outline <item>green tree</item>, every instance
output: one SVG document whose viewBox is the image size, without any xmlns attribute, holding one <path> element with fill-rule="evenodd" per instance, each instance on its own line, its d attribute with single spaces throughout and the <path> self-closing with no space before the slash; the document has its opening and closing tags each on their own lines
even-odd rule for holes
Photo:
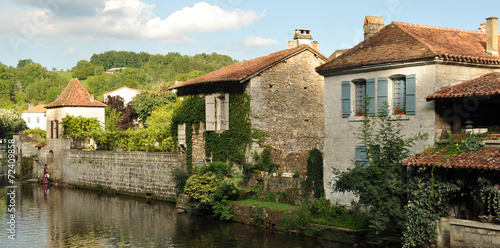
<svg viewBox="0 0 500 248">
<path fill-rule="evenodd" d="M 176 109 L 179 108 L 182 103 L 183 102 L 176 100 L 178 101 L 171 102 L 163 106 L 156 108 L 152 111 L 151 116 L 148 117 L 145 123 L 146 127 L 155 129 L 159 129 L 170 128 L 170 126 L 172 122 L 172 118 Z"/>
<path fill-rule="evenodd" d="M 406 219 L 404 208 L 407 202 L 406 195 L 407 190 L 406 185 L 406 171 L 402 165 L 402 161 L 410 156 L 410 149 L 415 140 L 423 138 L 425 136 L 420 134 L 410 138 L 406 138 L 401 134 L 402 125 L 398 118 L 387 114 L 389 109 L 385 108 L 380 111 L 377 116 L 373 117 L 365 116 L 361 127 L 357 133 L 357 137 L 366 148 L 367 164 L 356 164 L 355 167 L 339 174 L 335 186 L 335 190 L 339 192 L 352 192 L 359 198 L 358 203 L 362 206 L 371 208 L 369 214 L 372 218 L 370 227 L 375 230 L 377 234 L 386 234 L 389 232 L 394 232 L 401 235 Z M 365 112 L 369 110 L 368 101 L 365 101 Z"/>
<path fill-rule="evenodd" d="M 81 60 L 79 61 L 78 61 L 76 66 L 72 68 L 72 76 L 73 78 L 77 78 L 81 80 L 84 80 L 91 76 L 95 76 L 95 71 L 97 68 L 97 66 L 85 60 Z"/>
<path fill-rule="evenodd" d="M 19 60 L 17 66 L 17 68 L 20 68 L 30 64 L 34 64 L 34 62 L 30 59 L 21 59 L 23 60 Z"/>
<path fill-rule="evenodd" d="M 139 94 L 134 97 L 130 103 L 135 110 L 138 118 L 145 124 L 152 112 L 155 108 L 160 107 L 172 102 L 175 102 L 175 94 L 168 90 L 166 86 L 162 86 L 158 91 L 143 91 Z"/>
<path fill-rule="evenodd" d="M 323 158 L 321 153 L 322 152 L 315 148 L 309 152 L 309 156 L 307 160 L 307 177 L 305 181 L 306 187 L 314 189 L 314 197 L 317 198 L 323 197 L 325 194 L 323 182 Z"/>
<path fill-rule="evenodd" d="M 0 138 L 10 138 L 13 134 L 23 130 L 27 129 L 27 126 L 25 122 L 19 113 L 12 109 L 0 109 Z"/>
</svg>

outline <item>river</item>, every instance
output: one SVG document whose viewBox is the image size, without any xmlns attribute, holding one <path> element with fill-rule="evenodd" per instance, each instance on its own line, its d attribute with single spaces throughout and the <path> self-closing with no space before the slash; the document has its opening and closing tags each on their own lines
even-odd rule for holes
<svg viewBox="0 0 500 248">
<path fill-rule="evenodd" d="M 309 237 L 292 235 L 285 233 L 269 231 L 238 223 L 217 220 L 208 216 L 197 216 L 186 214 L 177 214 L 173 204 L 161 202 L 147 202 L 143 199 L 133 198 L 70 188 L 36 184 L 16 183 L 17 188 L 6 188 L 7 183 L 3 179 L 0 185 L 0 247 L 16 248 L 57 247 L 192 247 L 200 248 L 223 247 L 267 247 L 272 248 L 285 247 L 289 248 L 310 247 L 353 247 Z M 15 240 L 9 239 L 10 214 L 7 209 L 12 202 L 8 194 L 11 190 L 15 190 Z"/>
</svg>

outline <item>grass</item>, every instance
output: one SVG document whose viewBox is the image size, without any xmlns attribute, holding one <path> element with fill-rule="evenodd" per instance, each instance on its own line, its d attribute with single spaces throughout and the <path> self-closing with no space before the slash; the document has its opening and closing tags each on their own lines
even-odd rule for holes
<svg viewBox="0 0 500 248">
<path fill-rule="evenodd" d="M 67 81 L 69 82 L 72 78 L 72 73 L 71 71 L 67 72 L 69 71 L 56 71 L 59 76 L 63 78 Z"/>
<path fill-rule="evenodd" d="M 280 203 L 274 202 L 265 202 L 253 199 L 245 199 L 247 200 L 234 201 L 237 203 L 249 206 L 251 206 L 266 207 L 275 210 L 297 210 L 301 207 L 287 204 Z"/>
<path fill-rule="evenodd" d="M 314 217 L 310 219 L 311 223 L 338 227 L 343 228 L 351 229 L 354 230 L 365 229 L 369 228 L 370 221 L 369 223 L 370 218 L 368 216 L 356 214 L 348 213 L 350 214 L 343 214 L 329 220 L 330 219 L 324 218 L 318 218 Z"/>
</svg>

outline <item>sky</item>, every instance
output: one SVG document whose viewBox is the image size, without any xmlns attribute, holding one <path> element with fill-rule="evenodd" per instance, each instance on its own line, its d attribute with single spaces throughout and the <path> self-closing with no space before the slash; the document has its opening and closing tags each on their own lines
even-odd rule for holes
<svg viewBox="0 0 500 248">
<path fill-rule="evenodd" d="M 500 1 L 496 0 L 431 0 L 350 0 L 346 1 L 322 0 L 307 1 L 291 0 L 284 1 L 272 0 L 195 0 L 28 0 L 0 0 L 0 62 L 6 65 L 15 67 L 20 59 L 31 59 L 50 70 L 71 69 L 79 60 L 90 60 L 91 55 L 111 50 L 142 52 L 153 54 L 166 54 L 170 52 L 177 52 L 184 55 L 193 55 L 201 53 L 215 53 L 228 55 L 237 60 L 248 60 L 286 49 L 288 40 L 293 40 L 294 29 L 309 29 L 314 40 L 319 42 L 319 51 L 327 57 L 336 50 L 353 47 L 363 40 L 363 22 L 365 16 L 382 16 L 386 25 L 394 21 L 471 30 L 477 30 L 481 22 L 491 16 L 500 17 Z"/>
</svg>

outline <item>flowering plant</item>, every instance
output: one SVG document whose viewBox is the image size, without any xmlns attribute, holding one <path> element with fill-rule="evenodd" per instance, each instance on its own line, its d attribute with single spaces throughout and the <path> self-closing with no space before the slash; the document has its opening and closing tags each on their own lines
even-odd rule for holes
<svg viewBox="0 0 500 248">
<path fill-rule="evenodd" d="M 357 110 L 356 108 L 355 115 L 358 116 L 364 116 L 365 114 L 364 109 L 363 109 L 360 107 L 359 106 Z"/>
<path fill-rule="evenodd" d="M 394 113 L 397 114 L 405 114 L 405 107 L 401 106 L 403 105 L 399 105 L 394 108 Z"/>
</svg>

